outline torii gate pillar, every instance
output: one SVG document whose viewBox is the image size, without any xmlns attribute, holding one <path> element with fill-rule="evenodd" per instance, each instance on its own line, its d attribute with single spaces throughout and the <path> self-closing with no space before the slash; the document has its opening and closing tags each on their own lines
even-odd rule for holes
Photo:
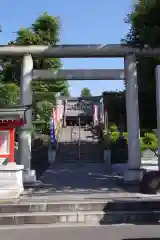
<svg viewBox="0 0 160 240">
<path fill-rule="evenodd" d="M 34 170 L 30 170 L 31 168 L 31 140 L 32 120 L 32 109 L 29 109 L 26 114 L 26 124 L 20 128 L 19 141 L 19 147 L 20 165 L 24 165 L 24 182 L 32 182 L 36 181 L 36 177 L 35 172 Z M 28 55 L 24 55 L 22 62 L 21 74 L 20 85 L 20 102 L 21 106 L 26 105 L 32 105 L 32 81 L 33 67 L 33 63 L 32 56 L 27 54 Z"/>
<path fill-rule="evenodd" d="M 140 142 L 139 117 L 138 96 L 137 75 L 136 63 L 136 59 L 135 55 L 129 55 L 125 57 L 125 66 L 126 88 L 126 103 L 127 121 L 128 143 L 128 170 L 125 172 L 124 177 L 125 182 L 129 182 L 133 183 L 137 181 L 138 182 L 139 182 L 142 176 L 142 172 L 140 169 L 141 163 Z"/>
</svg>

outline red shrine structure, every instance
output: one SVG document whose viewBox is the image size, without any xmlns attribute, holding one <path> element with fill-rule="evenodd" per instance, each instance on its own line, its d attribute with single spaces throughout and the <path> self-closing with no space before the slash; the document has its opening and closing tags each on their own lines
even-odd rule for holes
<svg viewBox="0 0 160 240">
<path fill-rule="evenodd" d="M 28 106 L 22 106 L 24 107 L 19 106 L 18 107 L 0 108 L 0 164 L 1 164 L 6 160 L 8 160 L 8 162 L 13 162 L 15 161 L 14 157 L 15 137 L 15 129 L 18 127 L 23 126 L 26 122 L 26 117 L 25 117 L 27 109 L 30 107 Z"/>
</svg>

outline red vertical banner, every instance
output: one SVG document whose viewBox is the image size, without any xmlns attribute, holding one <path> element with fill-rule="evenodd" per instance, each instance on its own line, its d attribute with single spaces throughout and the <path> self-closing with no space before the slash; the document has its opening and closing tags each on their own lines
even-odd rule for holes
<svg viewBox="0 0 160 240">
<path fill-rule="evenodd" d="M 15 144 L 14 140 L 15 138 L 15 129 L 14 128 L 10 130 L 10 162 L 14 162 L 15 161 L 14 158 L 14 154 L 15 148 L 14 150 Z"/>
<path fill-rule="evenodd" d="M 102 103 L 102 121 L 104 124 L 104 105 L 102 101 L 101 105 Z"/>
<path fill-rule="evenodd" d="M 95 123 L 98 123 L 98 106 L 96 105 L 94 105 L 94 119 Z"/>
<path fill-rule="evenodd" d="M 60 119 L 60 109 L 58 104 L 56 108 L 57 112 L 57 121 L 61 120 Z"/>
<path fill-rule="evenodd" d="M 54 109 L 53 107 L 53 118 L 55 129 L 56 127 L 56 117 L 57 119 L 56 112 L 56 108 Z"/>
</svg>

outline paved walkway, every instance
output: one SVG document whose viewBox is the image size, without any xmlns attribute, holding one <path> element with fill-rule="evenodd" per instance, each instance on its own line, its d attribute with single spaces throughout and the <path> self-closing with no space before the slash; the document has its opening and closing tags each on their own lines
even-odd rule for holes
<svg viewBox="0 0 160 240">
<path fill-rule="evenodd" d="M 160 229 L 159 225 L 142 225 L 138 226 L 134 225 L 121 225 L 105 226 L 79 227 L 71 227 L 61 228 L 59 227 L 55 228 L 50 227 L 46 226 L 40 226 L 36 228 L 35 226 L 29 227 L 31 228 L 26 227 L 19 229 L 7 229 L 1 230 L 0 228 L 0 233 L 1 239 L 6 240 L 21 240 L 23 237 L 23 240 L 33 239 L 36 240 L 51 240 L 56 239 L 63 240 L 79 240 L 86 239 L 98 240 L 96 239 L 103 240 L 137 240 L 158 240 L 160 236 Z"/>
<path fill-rule="evenodd" d="M 86 193 L 93 192 L 122 192 L 122 189 L 119 188 L 114 181 L 111 173 L 107 173 L 107 170 L 105 165 L 104 164 L 96 163 L 64 163 L 60 164 L 54 164 L 51 168 L 47 170 L 43 176 L 42 181 L 46 184 L 52 184 L 52 187 L 53 191 L 60 192 L 68 192 L 73 193 L 71 192 L 83 193 L 88 192 Z"/>
</svg>

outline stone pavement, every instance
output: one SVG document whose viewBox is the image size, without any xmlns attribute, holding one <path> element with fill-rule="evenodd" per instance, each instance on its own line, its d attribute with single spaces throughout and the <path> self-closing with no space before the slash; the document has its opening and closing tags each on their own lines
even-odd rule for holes
<svg viewBox="0 0 160 240">
<path fill-rule="evenodd" d="M 23 240 L 33 239 L 36 240 L 51 240 L 56 239 L 63 240 L 83 240 L 81 239 L 104 240 L 108 239 L 111 240 L 141 240 L 158 240 L 160 236 L 160 229 L 159 225 L 119 225 L 103 226 L 81 227 L 68 227 L 64 228 L 56 227 L 49 227 L 40 225 L 39 227 L 31 226 L 30 228 L 23 226 L 21 229 L 18 225 L 17 229 L 7 229 L 9 228 L 0 229 L 0 233 L 1 239 L 6 240 L 21 240 L 23 237 Z"/>
<path fill-rule="evenodd" d="M 107 172 L 107 170 L 105 164 L 95 163 L 85 163 L 81 162 L 79 163 L 64 163 L 60 164 L 56 163 L 49 169 L 46 171 L 41 180 L 46 184 L 51 184 L 52 186 L 52 191 L 60 192 L 65 193 L 97 193 L 122 192 L 122 189 L 116 185 L 115 181 L 114 181 L 111 173 Z"/>
</svg>

